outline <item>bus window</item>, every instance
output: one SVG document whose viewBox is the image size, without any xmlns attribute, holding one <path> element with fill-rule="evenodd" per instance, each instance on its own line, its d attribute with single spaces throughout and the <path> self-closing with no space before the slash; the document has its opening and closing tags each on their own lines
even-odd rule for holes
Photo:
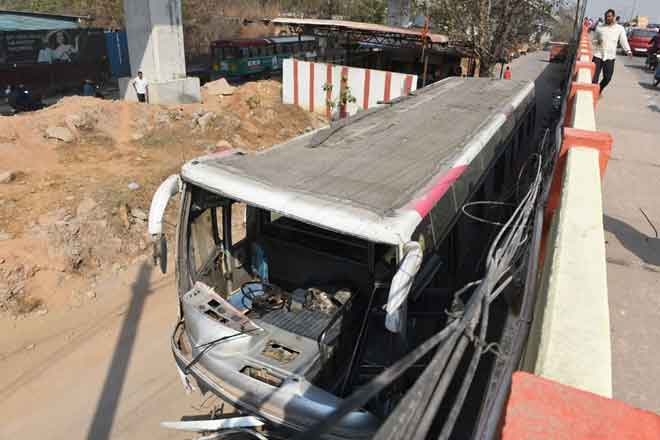
<svg viewBox="0 0 660 440">
<path fill-rule="evenodd" d="M 253 57 L 258 56 L 258 48 L 253 46 L 249 48 L 249 57 Z"/>
<path fill-rule="evenodd" d="M 227 47 L 222 50 L 222 53 L 221 58 L 224 60 L 232 60 L 236 58 L 236 49 L 234 48 Z"/>
<path fill-rule="evenodd" d="M 266 55 L 268 56 L 272 56 L 274 53 L 274 47 L 272 46 L 267 46 L 266 49 Z"/>
</svg>

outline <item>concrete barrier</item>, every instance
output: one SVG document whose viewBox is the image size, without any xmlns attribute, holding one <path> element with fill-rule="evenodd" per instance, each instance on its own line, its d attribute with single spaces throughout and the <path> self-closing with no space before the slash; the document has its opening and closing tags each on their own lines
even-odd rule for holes
<svg viewBox="0 0 660 440">
<path fill-rule="evenodd" d="M 380 102 L 387 102 L 400 96 L 404 96 L 417 89 L 417 75 L 405 74 L 369 69 L 358 68 L 322 63 L 309 62 L 292 59 L 286 59 L 283 63 L 283 102 L 287 104 L 293 104 L 309 111 L 325 114 L 329 117 L 337 116 L 343 117 L 354 114 L 359 110 L 378 106 Z M 344 106 L 340 105 L 340 97 L 342 93 L 353 98 Z"/>
<path fill-rule="evenodd" d="M 592 47 L 586 24 L 582 30 L 577 49 L 565 117 L 562 142 L 546 207 L 545 219 L 551 226 L 544 240 L 544 256 L 540 287 L 534 322 L 524 361 L 525 368 L 540 376 L 606 397 L 612 396 L 611 349 L 603 222 L 601 181 L 613 146 L 610 134 L 597 131 L 595 113 L 600 91 L 598 85 L 591 82 L 595 67 L 591 61 Z"/>
</svg>

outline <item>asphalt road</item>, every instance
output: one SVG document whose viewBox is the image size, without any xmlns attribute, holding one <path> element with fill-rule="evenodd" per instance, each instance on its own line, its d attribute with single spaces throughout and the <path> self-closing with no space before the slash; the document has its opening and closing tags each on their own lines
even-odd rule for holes
<svg viewBox="0 0 660 440">
<path fill-rule="evenodd" d="M 613 80 L 605 90 L 598 104 L 596 115 L 598 130 L 610 132 L 614 139 L 613 149 L 604 179 L 603 200 L 606 247 L 612 352 L 613 397 L 637 407 L 660 413 L 660 320 L 660 238 L 657 233 L 660 228 L 660 204 L 657 197 L 660 184 L 660 88 L 652 88 L 652 73 L 643 70 L 644 58 L 636 57 L 632 60 L 620 56 L 616 62 Z"/>
</svg>

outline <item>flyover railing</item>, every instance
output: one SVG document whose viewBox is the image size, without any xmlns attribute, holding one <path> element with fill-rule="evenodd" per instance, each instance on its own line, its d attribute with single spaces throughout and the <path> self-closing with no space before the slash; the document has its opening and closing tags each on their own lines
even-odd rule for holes
<svg viewBox="0 0 660 440">
<path fill-rule="evenodd" d="M 610 332 L 602 201 L 602 180 L 612 147 L 612 135 L 597 130 L 596 112 L 600 91 L 599 85 L 591 82 L 596 67 L 592 61 L 593 48 L 586 22 L 581 29 L 571 68 L 565 111 L 561 123 L 561 143 L 545 212 L 546 231 L 543 240 L 541 281 L 534 322 L 525 357 L 525 368 L 542 377 L 611 398 L 612 389 Z"/>
</svg>

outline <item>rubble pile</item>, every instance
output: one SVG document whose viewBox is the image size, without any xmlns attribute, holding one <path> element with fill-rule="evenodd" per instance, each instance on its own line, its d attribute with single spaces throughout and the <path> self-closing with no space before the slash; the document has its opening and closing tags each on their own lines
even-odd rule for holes
<svg viewBox="0 0 660 440">
<path fill-rule="evenodd" d="M 248 152 L 261 150 L 325 124 L 325 119 L 294 106 L 281 104 L 281 84 L 274 81 L 257 81 L 234 87 L 221 80 L 206 84 L 202 89 L 204 103 L 167 106 L 132 103 L 85 97 L 65 97 L 53 106 L 34 112 L 0 118 L 0 254 L 0 260 L 19 251 L 25 240 L 43 251 L 30 256 L 38 265 L 22 261 L 20 254 L 11 269 L 0 264 L 0 313 L 29 313 L 40 307 L 40 298 L 30 298 L 29 283 L 37 273 L 60 274 L 43 278 L 91 280 L 100 274 L 110 274 L 118 267 L 123 267 L 148 254 L 147 215 L 152 195 L 164 178 L 178 171 L 184 162 L 200 155 L 235 148 Z M 169 225 L 176 224 L 174 208 L 167 213 Z M 76 295 L 85 298 L 88 289 L 81 287 Z M 59 282 L 51 290 L 66 289 L 66 285 Z M 165 233 L 174 233 L 171 225 Z"/>
</svg>

